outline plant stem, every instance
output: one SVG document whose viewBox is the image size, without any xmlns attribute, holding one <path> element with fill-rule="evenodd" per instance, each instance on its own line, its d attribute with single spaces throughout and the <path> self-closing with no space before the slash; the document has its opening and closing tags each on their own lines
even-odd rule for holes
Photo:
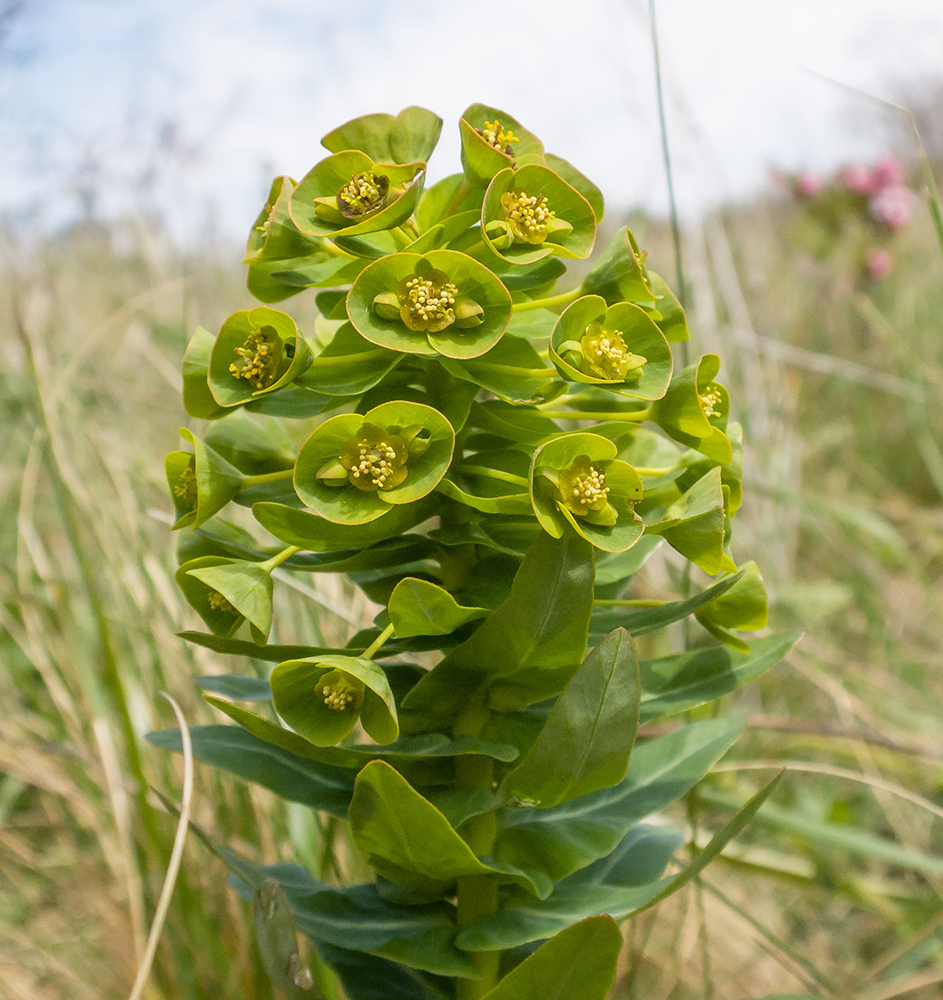
<svg viewBox="0 0 943 1000">
<path fill-rule="evenodd" d="M 530 483 L 527 478 L 497 469 L 488 468 L 481 466 L 465 464 L 460 467 L 461 471 L 474 475 L 495 479 L 528 488 Z"/>
<path fill-rule="evenodd" d="M 325 238 L 320 241 L 320 248 L 331 255 L 353 259 L 354 259 L 355 255 L 351 254 L 339 247 L 330 239 Z"/>
<path fill-rule="evenodd" d="M 376 653 L 394 633 L 394 626 L 392 623 L 387 626 L 373 643 L 367 648 L 363 654 L 363 658 L 371 659 Z"/>
<path fill-rule="evenodd" d="M 255 486 L 292 478 L 294 474 L 294 466 L 292 468 L 271 473 L 246 476 L 243 479 L 242 489 L 247 489 Z"/>
<path fill-rule="evenodd" d="M 452 215 L 471 189 L 471 186 L 464 179 L 457 193 L 443 215 L 442 218 Z"/>
<path fill-rule="evenodd" d="M 651 415 L 651 407 L 645 409 L 619 413 L 594 412 L 582 411 L 553 411 L 541 410 L 542 415 L 553 418 L 577 420 L 616 421 L 642 422 Z"/>
<path fill-rule="evenodd" d="M 466 875 L 457 879 L 457 926 L 461 931 L 498 910 L 498 883 L 492 875 Z M 456 1000 L 478 1000 L 492 989 L 497 982 L 500 951 L 474 952 L 472 956 L 480 974 L 479 980 L 461 979 L 457 982 Z M 493 786 L 493 759 L 477 755 L 463 755 L 455 758 L 455 783 L 458 788 L 483 788 L 491 793 Z M 496 813 L 492 810 L 471 818 L 458 831 L 476 856 L 488 855 L 492 852 L 496 831 Z M 479 736 L 490 716 L 489 710 L 478 702 L 473 702 L 462 711 L 455 722 L 454 733 L 456 737 L 463 735 Z"/>
<path fill-rule="evenodd" d="M 288 546 L 270 559 L 259 564 L 266 572 L 270 573 L 285 561 L 296 553 L 301 550 L 301 546 Z"/>
<path fill-rule="evenodd" d="M 513 304 L 513 313 L 525 312 L 542 308 L 553 308 L 560 305 L 566 305 L 578 298 L 582 293 L 581 286 L 569 291 L 552 296 Z"/>
</svg>

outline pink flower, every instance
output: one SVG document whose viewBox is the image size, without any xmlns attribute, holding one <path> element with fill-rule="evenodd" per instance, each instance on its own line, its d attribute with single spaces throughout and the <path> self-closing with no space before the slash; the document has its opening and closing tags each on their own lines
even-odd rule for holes
<svg viewBox="0 0 943 1000">
<path fill-rule="evenodd" d="M 889 252 L 880 248 L 873 248 L 867 252 L 866 265 L 867 269 L 871 278 L 878 281 L 883 280 L 889 276 L 893 268 L 893 258 Z"/>
<path fill-rule="evenodd" d="M 898 157 L 888 153 L 880 157 L 876 162 L 873 168 L 873 177 L 878 187 L 882 187 L 902 185 L 905 179 L 905 172 L 903 164 Z"/>
<path fill-rule="evenodd" d="M 854 165 L 844 169 L 841 174 L 841 179 L 845 186 L 854 192 L 863 195 L 871 195 L 876 189 L 876 179 L 870 168 L 860 165 Z"/>
<path fill-rule="evenodd" d="M 881 188 L 869 201 L 869 212 L 873 219 L 888 226 L 892 229 L 898 229 L 905 226 L 910 222 L 916 197 L 910 189 L 900 183 Z"/>
<path fill-rule="evenodd" d="M 796 195 L 801 198 L 809 198 L 813 197 L 821 190 L 823 183 L 821 179 L 815 174 L 810 171 L 802 171 L 796 178 L 794 184 L 794 191 Z"/>
</svg>

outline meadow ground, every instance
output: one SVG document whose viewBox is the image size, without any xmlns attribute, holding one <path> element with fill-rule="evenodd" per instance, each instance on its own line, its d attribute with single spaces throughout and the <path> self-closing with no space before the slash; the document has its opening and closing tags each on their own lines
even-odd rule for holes
<svg viewBox="0 0 943 1000">
<path fill-rule="evenodd" d="M 693 356 L 716 350 L 746 433 L 747 454 L 737 549 L 757 558 L 770 590 L 774 628 L 802 628 L 806 637 L 785 661 L 723 706 L 748 718 L 747 734 L 674 821 L 690 823 L 697 844 L 784 762 L 790 772 L 759 820 L 701 881 L 626 927 L 627 946 L 616 995 L 629 1000 L 735 999 L 790 992 L 840 998 L 939 997 L 943 973 L 943 685 L 943 505 L 943 257 L 926 212 L 895 238 L 895 268 L 881 283 L 863 278 L 851 236 L 819 259 L 803 249 L 792 204 L 773 198 L 716 213 L 684 235 Z M 212 721 L 191 677 L 224 669 L 221 658 L 178 641 L 172 633 L 195 624 L 173 584 L 174 557 L 162 456 L 178 446 L 180 357 L 195 324 L 215 331 L 227 314 L 250 303 L 239 265 L 211 246 L 182 256 L 147 226 L 102 227 L 89 223 L 37 243 L 2 232 L 0 296 L 0 663 L 0 998 L 118 1000 L 129 993 L 171 851 L 175 824 L 151 789 L 179 799 L 181 761 L 143 743 L 143 733 L 175 724 L 161 690 L 175 697 L 191 724 Z M 246 909 L 226 888 L 223 869 L 191 837 L 156 960 L 149 998 L 272 997 L 254 952 Z M 297 858 L 319 873 L 328 865 L 333 829 L 263 791 L 198 766 L 194 819 L 249 855 L 268 861 Z M 363 600 L 332 578 L 295 581 L 282 641 L 342 640 L 367 612 Z M 672 278 L 671 239 L 664 225 L 639 217 L 630 222 L 653 267 Z M 313 298 L 304 294 L 286 304 L 302 327 L 313 313 Z"/>
</svg>

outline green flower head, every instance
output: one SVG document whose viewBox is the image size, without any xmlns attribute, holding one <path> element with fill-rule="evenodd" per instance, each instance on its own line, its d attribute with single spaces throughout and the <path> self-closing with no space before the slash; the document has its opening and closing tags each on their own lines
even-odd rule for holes
<svg viewBox="0 0 943 1000">
<path fill-rule="evenodd" d="M 224 408 L 238 406 L 252 401 L 262 394 L 270 393 L 290 384 L 310 366 L 311 351 L 293 320 L 286 313 L 262 306 L 236 312 L 225 321 L 213 345 L 209 361 L 207 377 L 210 392 L 217 403 Z"/>
<path fill-rule="evenodd" d="M 235 349 L 237 359 L 230 363 L 229 370 L 235 377 L 244 379 L 257 390 L 269 388 L 286 372 L 294 355 L 294 345 L 283 343 L 276 330 L 271 326 L 266 325 L 257 330 L 251 331 L 242 346 Z"/>
<path fill-rule="evenodd" d="M 381 231 L 401 225 L 414 211 L 421 195 L 425 173 L 424 162 L 400 163 L 378 163 L 361 150 L 347 149 L 336 153 L 319 162 L 299 183 L 292 193 L 289 204 L 289 214 L 295 226 L 308 237 L 339 236 L 353 236 Z"/>
<path fill-rule="evenodd" d="M 349 735 L 359 720 L 369 737 L 380 743 L 390 743 L 399 735 L 395 701 L 384 671 L 371 659 L 336 655 L 328 655 L 309 659 L 284 661 L 273 669 L 270 680 L 274 705 L 280 717 L 303 737 L 318 746 L 332 746 Z"/>
<path fill-rule="evenodd" d="M 586 517 L 597 523 L 615 523 L 615 511 L 608 507 L 608 497 L 611 488 L 606 485 L 606 475 L 602 464 L 591 462 L 588 455 L 582 454 L 575 459 L 568 468 L 559 473 L 557 489 L 559 501 L 570 511 L 580 517 Z"/>
<path fill-rule="evenodd" d="M 344 443 L 340 450 L 339 461 L 348 472 L 347 481 L 360 490 L 367 492 L 392 489 L 400 485 L 406 479 L 409 448 L 403 437 L 384 430 L 372 424 L 364 423 L 359 432 Z"/>
<path fill-rule="evenodd" d="M 494 122 L 485 121 L 482 128 L 476 130 L 489 146 L 509 156 L 514 156 L 513 143 L 520 143 L 520 138 L 514 135 L 513 129 L 503 127 L 499 119 L 495 118 Z"/>
<path fill-rule="evenodd" d="M 308 508 L 332 523 L 351 525 L 367 524 L 388 513 L 398 505 L 410 504 L 429 494 L 441 480 L 451 460 L 454 444 L 454 430 L 442 413 L 426 405 L 403 401 L 390 401 L 373 408 L 365 415 L 355 413 L 341 414 L 327 419 L 314 430 L 299 452 L 295 467 L 294 484 L 296 492 Z"/>
<path fill-rule="evenodd" d="M 600 550 L 620 553 L 635 544 L 644 533 L 644 525 L 633 508 L 643 497 L 641 478 L 632 466 L 617 458 L 617 446 L 613 441 L 591 432 L 574 432 L 553 438 L 538 449 L 532 463 L 530 478 L 531 503 L 538 520 L 545 531 L 555 537 L 561 537 L 569 526 Z"/>
<path fill-rule="evenodd" d="M 563 377 L 569 381 L 592 385 L 604 385 L 621 395 L 637 399 L 654 400 L 664 395 L 670 382 L 672 367 L 671 350 L 660 329 L 641 307 L 623 301 L 610 306 L 602 296 L 586 295 L 571 303 L 558 319 L 551 334 L 550 359 Z"/>
<path fill-rule="evenodd" d="M 336 204 L 338 209 L 346 219 L 362 219 L 383 207 L 386 203 L 390 189 L 389 176 L 369 170 L 353 175 L 350 181 L 341 187 L 336 196 Z"/>
<path fill-rule="evenodd" d="M 423 254 L 404 252 L 387 255 L 366 267 L 354 282 L 347 299 L 347 310 L 351 323 L 365 340 L 394 351 L 431 356 L 439 354 L 452 358 L 478 357 L 494 346 L 503 335 L 511 314 L 511 297 L 505 286 L 489 269 L 469 256 L 453 250 L 436 250 Z"/>
<path fill-rule="evenodd" d="M 606 380 L 625 381 L 639 376 L 647 359 L 630 351 L 627 346 L 621 330 L 607 329 L 599 322 L 589 324 L 580 342 L 580 369 L 586 373 L 595 375 Z"/>
</svg>

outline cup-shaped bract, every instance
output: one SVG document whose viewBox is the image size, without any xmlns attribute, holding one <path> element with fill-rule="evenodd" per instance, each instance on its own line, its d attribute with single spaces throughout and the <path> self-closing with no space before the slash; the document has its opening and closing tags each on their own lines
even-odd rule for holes
<svg viewBox="0 0 943 1000">
<path fill-rule="evenodd" d="M 572 259 L 584 259 L 591 254 L 595 239 L 596 219 L 592 206 L 579 192 L 548 167 L 537 164 L 529 164 L 515 169 L 507 168 L 496 174 L 488 187 L 482 207 L 481 232 L 493 250 L 512 263 L 529 264 L 551 254 Z"/>
<path fill-rule="evenodd" d="M 380 404 L 364 414 L 343 414 L 327 419 L 312 433 L 299 452 L 295 468 L 294 487 L 305 505 L 329 521 L 339 524 L 363 524 L 381 517 L 397 505 L 409 504 L 429 494 L 442 479 L 451 461 L 455 437 L 452 425 L 438 410 L 424 404 L 404 401 L 391 401 Z"/>
<path fill-rule="evenodd" d="M 399 731 L 395 702 L 385 673 L 374 661 L 361 657 L 326 655 L 320 657 L 285 661 L 276 666 L 270 677 L 274 706 L 280 717 L 302 736 L 317 746 L 333 746 L 350 733 L 359 719 L 368 735 L 378 743 L 390 743 L 396 739 Z"/>
<path fill-rule="evenodd" d="M 477 358 L 492 348 L 503 336 L 511 316 L 512 300 L 507 288 L 489 269 L 466 254 L 450 250 L 434 250 L 422 255 L 407 252 L 392 254 L 374 262 L 364 269 L 354 282 L 347 297 L 347 310 L 351 323 L 366 340 L 383 347 L 402 352 L 430 356 L 436 353 L 455 359 Z"/>
<path fill-rule="evenodd" d="M 625 551 L 637 542 L 644 532 L 644 524 L 633 508 L 643 497 L 642 479 L 632 466 L 617 458 L 617 445 L 612 441 L 592 432 L 578 432 L 557 436 L 539 448 L 534 456 L 530 473 L 530 490 L 533 509 L 542 527 L 553 537 L 562 537 L 568 525 L 597 548 L 610 552 Z"/>
<path fill-rule="evenodd" d="M 400 164 L 428 160 L 436 145 L 441 132 L 442 118 L 427 109 L 417 106 L 410 106 L 395 116 L 385 113 L 368 114 L 349 121 L 333 130 L 322 138 L 321 143 L 334 154 L 347 150 L 360 150 L 379 162 L 390 162 Z"/>
<path fill-rule="evenodd" d="M 653 403 L 650 419 L 659 425 L 669 436 L 724 466 L 729 465 L 733 457 L 731 443 L 724 432 L 729 414 L 729 396 L 725 387 L 714 381 L 720 367 L 720 358 L 713 354 L 706 354 L 677 374 L 673 379 L 665 395 Z"/>
<path fill-rule="evenodd" d="M 242 473 L 187 428 L 180 428 L 180 434 L 194 449 L 193 453 L 177 451 L 169 453 L 165 460 L 165 470 L 177 517 L 173 526 L 174 530 L 189 526 L 198 527 L 229 503 L 241 489 L 244 481 Z"/>
<path fill-rule="evenodd" d="M 248 237 L 243 263 L 278 261 L 306 256 L 315 250 L 315 242 L 300 232 L 291 219 L 289 211 L 290 199 L 297 183 L 291 178 L 284 175 L 274 179 L 266 202 L 253 224 Z"/>
<path fill-rule="evenodd" d="M 255 308 L 236 312 L 225 321 L 217 337 L 210 357 L 208 381 L 212 395 L 221 406 L 233 408 L 290 385 L 310 365 L 311 351 L 291 317 L 280 311 L 260 306 Z"/>
<path fill-rule="evenodd" d="M 253 639 L 260 645 L 264 644 L 271 628 L 273 587 L 270 573 L 260 564 L 217 556 L 202 556 L 183 563 L 176 572 L 176 580 L 188 601 L 215 635 L 232 635 L 246 619 L 250 622 Z"/>
<path fill-rule="evenodd" d="M 644 310 L 634 304 L 622 302 L 608 307 L 601 295 L 582 296 L 567 307 L 553 327 L 550 344 L 550 359 L 564 378 L 580 383 L 605 386 L 631 398 L 656 399 L 664 395 L 670 382 L 672 370 L 671 350 L 663 334 Z"/>
<path fill-rule="evenodd" d="M 353 236 L 377 232 L 399 226 L 413 214 L 421 195 L 425 173 L 425 162 L 415 162 L 406 164 L 376 163 L 365 153 L 358 150 L 345 150 L 321 160 L 298 184 L 292 194 L 289 208 L 292 220 L 301 232 L 313 237 L 340 235 Z"/>
<path fill-rule="evenodd" d="M 497 173 L 504 169 L 516 167 L 531 163 L 542 163 L 544 152 L 543 143 L 511 116 L 499 109 L 476 103 L 465 110 L 459 122 L 461 141 L 461 158 L 466 180 L 475 187 L 486 187 Z"/>
<path fill-rule="evenodd" d="M 645 263 L 646 254 L 640 250 L 631 231 L 624 227 L 614 235 L 584 279 L 581 288 L 584 293 L 602 295 L 610 305 L 624 300 L 641 304 L 656 301 L 657 295 L 651 285 Z"/>
<path fill-rule="evenodd" d="M 215 420 L 229 412 L 228 408 L 220 406 L 212 394 L 208 384 L 208 371 L 210 359 L 216 338 L 207 330 L 198 325 L 185 351 L 182 366 L 183 387 L 182 392 L 184 407 L 190 417 Z"/>
</svg>

